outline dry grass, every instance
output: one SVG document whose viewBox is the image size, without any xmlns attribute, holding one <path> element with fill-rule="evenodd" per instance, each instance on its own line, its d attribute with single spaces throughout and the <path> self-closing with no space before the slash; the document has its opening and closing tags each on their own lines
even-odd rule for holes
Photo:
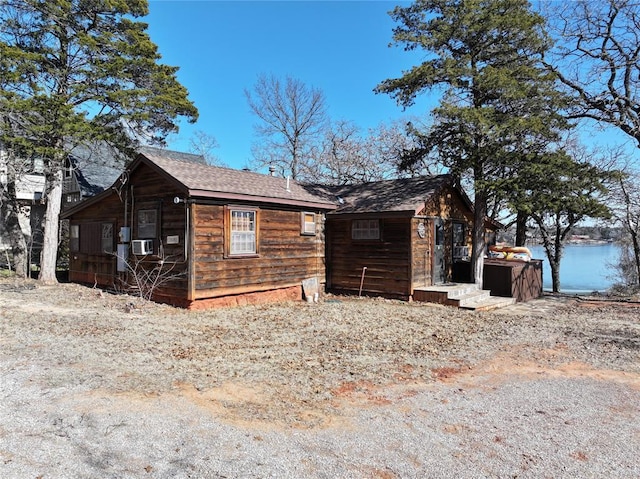
<svg viewBox="0 0 640 479">
<path fill-rule="evenodd" d="M 446 380 L 500 354 L 503 368 L 528 360 L 555 368 L 576 361 L 601 369 L 640 373 L 640 309 L 639 305 L 597 304 L 567 299 L 554 305 L 552 315 L 537 309 L 479 313 L 460 311 L 454 308 L 376 299 L 329 297 L 316 306 L 301 302 L 264 306 L 248 306 L 200 312 L 190 312 L 71 284 L 39 288 L 36 283 L 0 279 L 0 297 L 3 307 L 0 317 L 1 356 L 22 363 L 47 364 L 46 373 L 40 379 L 49 388 L 64 388 L 136 396 L 179 394 L 195 402 L 217 408 L 217 414 L 229 420 L 286 424 L 312 428 L 326 423 L 329 417 L 336 417 L 343 400 L 374 404 L 389 401 L 382 388 L 402 387 L 407 395 L 411 387 L 437 380 Z"/>
</svg>

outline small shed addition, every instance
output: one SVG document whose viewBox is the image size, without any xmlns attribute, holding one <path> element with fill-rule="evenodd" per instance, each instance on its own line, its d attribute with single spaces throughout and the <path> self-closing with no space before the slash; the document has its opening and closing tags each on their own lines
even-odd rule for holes
<svg viewBox="0 0 640 479">
<path fill-rule="evenodd" d="M 132 286 L 134 269 L 164 271 L 168 280 L 154 290 L 153 299 L 184 307 L 194 308 L 288 298 L 301 298 L 301 282 L 311 279 L 324 286 L 325 281 L 325 258 L 324 219 L 327 212 L 336 208 L 333 202 L 319 197 L 298 183 L 282 178 L 202 164 L 202 157 L 154 148 L 145 148 L 108 190 L 71 208 L 63 215 L 70 220 L 70 280 L 115 288 Z"/>
<path fill-rule="evenodd" d="M 473 208 L 467 196 L 454 184 L 450 174 L 430 177 L 406 178 L 324 189 L 325 194 L 332 195 L 338 200 L 338 208 L 327 215 L 327 288 L 336 292 L 373 294 L 408 299 L 412 298 L 414 289 L 451 281 L 463 264 L 467 264 L 470 255 Z M 494 231 L 498 226 L 487 222 L 488 231 Z"/>
</svg>

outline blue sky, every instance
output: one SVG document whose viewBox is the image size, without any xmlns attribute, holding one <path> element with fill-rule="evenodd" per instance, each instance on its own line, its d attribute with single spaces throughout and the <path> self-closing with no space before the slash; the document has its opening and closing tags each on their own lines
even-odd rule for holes
<svg viewBox="0 0 640 479">
<path fill-rule="evenodd" d="M 420 63 L 424 55 L 422 51 L 405 52 L 401 46 L 390 46 L 394 24 L 388 13 L 397 5 L 409 5 L 409 0 L 386 1 L 297 0 L 279 1 L 149 0 L 150 15 L 144 19 L 149 25 L 149 35 L 159 48 L 163 63 L 179 67 L 178 79 L 187 89 L 200 114 L 198 122 L 194 125 L 183 122 L 179 134 L 168 138 L 168 148 L 189 152 L 191 138 L 196 130 L 217 138 L 219 146 L 214 153 L 228 166 L 239 169 L 247 166 L 251 158 L 251 145 L 255 140 L 253 126 L 258 120 L 250 111 L 244 93 L 245 88 L 251 90 L 259 74 L 273 75 L 283 79 L 289 75 L 325 92 L 329 116 L 334 120 L 350 120 L 365 130 L 381 123 L 416 116 L 426 118 L 439 99 L 436 94 L 424 93 L 417 99 L 414 107 L 404 112 L 388 95 L 375 95 L 372 90 L 381 80 L 400 76 L 402 71 Z M 602 131 L 587 123 L 581 127 L 583 141 L 589 145 L 628 143 L 630 154 L 636 157 L 639 152 L 630 139 L 611 127 Z"/>
<path fill-rule="evenodd" d="M 400 46 L 389 47 L 394 24 L 388 14 L 396 5 L 408 3 L 392 1 L 218 1 L 149 0 L 150 15 L 144 19 L 149 25 L 149 35 L 159 48 L 163 63 L 180 67 L 177 78 L 187 89 L 200 114 L 198 122 L 194 126 L 183 122 L 179 135 L 170 137 L 168 143 L 169 148 L 186 151 L 194 131 L 199 130 L 215 137 L 220 146 L 215 152 L 224 163 L 235 168 L 245 167 L 251 156 L 251 145 L 254 140 L 253 126 L 258 119 L 250 112 L 243 89 L 251 90 L 259 74 L 272 74 L 280 78 L 291 76 L 325 92 L 329 116 L 335 120 L 350 120 L 364 129 L 410 115 L 426 115 L 434 104 L 428 95 L 421 97 L 415 106 L 405 112 L 387 95 L 375 95 L 372 90 L 382 80 L 397 76 L 420 61 L 422 52 L 404 52 Z"/>
</svg>

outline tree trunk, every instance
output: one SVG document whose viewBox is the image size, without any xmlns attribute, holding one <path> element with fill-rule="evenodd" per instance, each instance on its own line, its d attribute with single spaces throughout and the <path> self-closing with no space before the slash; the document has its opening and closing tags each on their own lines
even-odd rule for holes
<svg viewBox="0 0 640 479">
<path fill-rule="evenodd" d="M 532 215 L 532 217 L 539 229 L 539 231 L 542 237 L 542 243 L 551 270 L 552 290 L 555 294 L 560 291 L 560 261 L 562 250 L 557 248 L 562 247 L 560 239 L 560 230 L 556 222 L 555 235 L 551 234 L 547 229 L 543 217 L 536 215 Z"/>
<path fill-rule="evenodd" d="M 59 232 L 59 219 L 62 196 L 63 173 L 61 168 L 57 168 L 53 173 L 47 174 L 46 181 L 47 181 L 46 210 L 43 227 L 44 226 L 43 243 L 41 255 L 39 281 L 49 285 L 57 282 L 56 273 Z"/>
<path fill-rule="evenodd" d="M 13 266 L 16 273 L 22 277 L 27 277 L 29 268 L 27 250 L 27 243 L 26 238 L 19 222 L 20 208 L 17 202 L 15 188 L 15 182 L 9 181 L 2 193 L 2 198 L 0 198 L 0 215 L 7 235 L 10 243 L 13 260 Z"/>
<path fill-rule="evenodd" d="M 554 241 L 554 245 L 553 258 L 549 258 L 552 278 L 552 293 L 560 293 L 560 265 L 561 261 L 563 244 L 561 239 L 560 228 L 556 226 L 556 232 Z"/>
<path fill-rule="evenodd" d="M 557 294 L 560 290 L 560 273 L 559 262 L 554 261 L 550 261 L 550 266 L 552 281 L 552 291 Z"/>
<path fill-rule="evenodd" d="M 636 273 L 636 285 L 640 285 L 640 240 L 637 231 L 630 231 L 631 235 L 632 242 L 634 255 L 634 262 Z"/>
<path fill-rule="evenodd" d="M 473 273 L 473 277 L 474 283 L 478 284 L 482 289 L 483 279 L 484 259 L 486 252 L 485 231 L 484 222 L 486 217 L 487 205 L 487 197 L 485 191 L 476 191 L 475 197 L 474 214 L 474 222 L 472 231 L 473 243 L 471 261 L 471 269 Z"/>
<path fill-rule="evenodd" d="M 526 226 L 528 218 L 528 214 L 518 211 L 516 221 L 516 227 L 515 246 L 526 246 Z"/>
</svg>

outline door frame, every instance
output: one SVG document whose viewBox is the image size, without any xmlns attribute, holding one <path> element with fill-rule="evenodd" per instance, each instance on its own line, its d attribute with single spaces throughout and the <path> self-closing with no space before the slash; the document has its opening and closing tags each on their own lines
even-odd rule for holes
<svg viewBox="0 0 640 479">
<path fill-rule="evenodd" d="M 433 243 L 432 266 L 432 282 L 434 285 L 446 283 L 446 272 L 445 249 L 445 223 L 443 218 L 434 218 L 433 223 Z"/>
</svg>

